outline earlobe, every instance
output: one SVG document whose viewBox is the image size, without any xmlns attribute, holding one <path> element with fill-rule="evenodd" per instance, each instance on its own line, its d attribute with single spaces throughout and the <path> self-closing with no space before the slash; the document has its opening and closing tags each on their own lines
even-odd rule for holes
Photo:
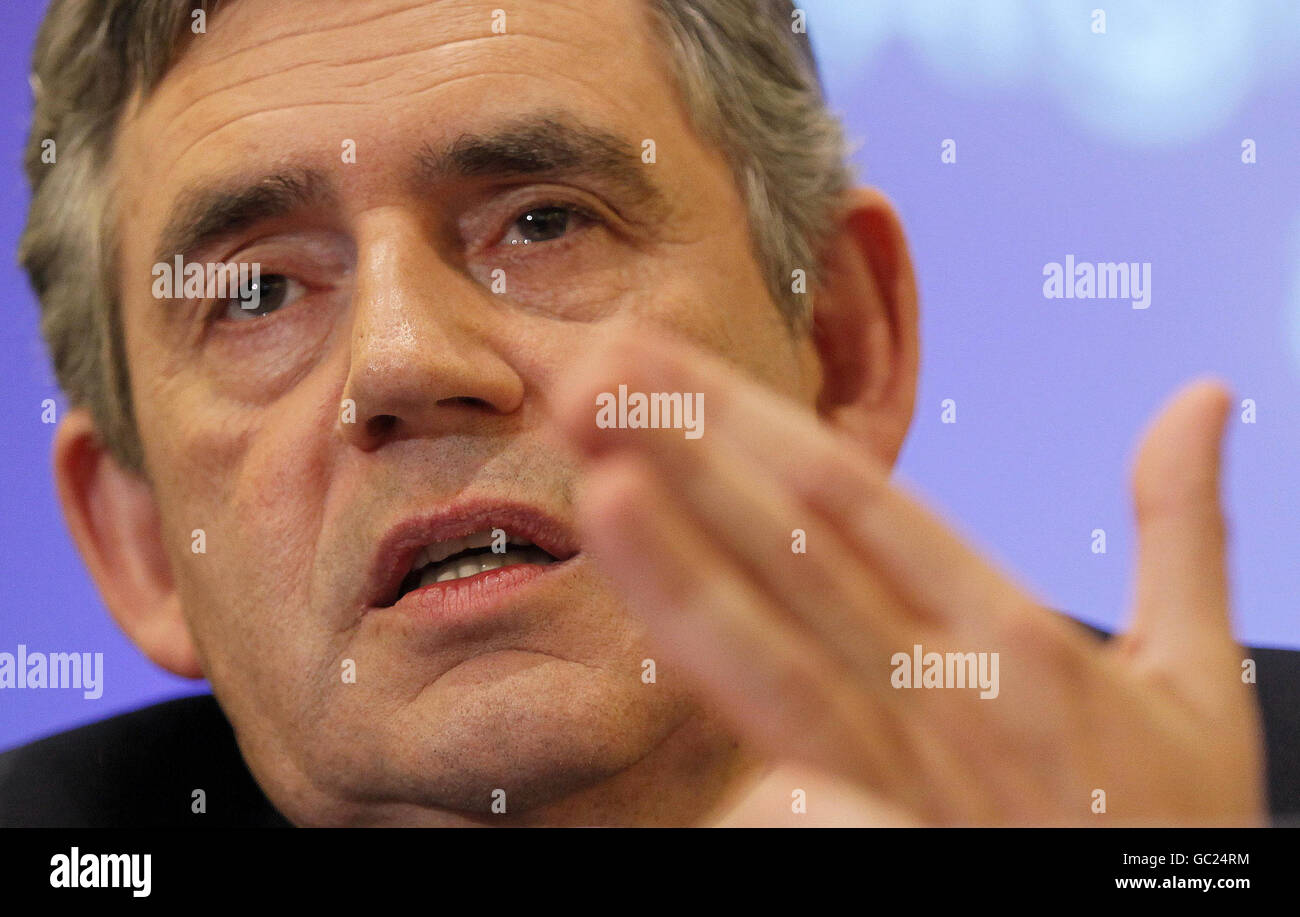
<svg viewBox="0 0 1300 917">
<path fill-rule="evenodd" d="M 55 434 L 53 460 L 56 483 L 65 519 L 84 562 L 116 622 L 144 654 L 161 667 L 183 677 L 204 677 L 183 612 L 162 539 L 161 524 L 152 488 L 141 476 L 123 469 L 103 446 L 84 407 L 66 412 Z"/>
<path fill-rule="evenodd" d="M 883 195 L 873 189 L 861 188 L 850 192 L 840 216 L 837 231 L 824 249 L 821 278 L 814 296 L 813 341 L 821 365 L 822 387 L 817 400 L 818 412 L 825 420 L 859 442 L 890 467 L 896 460 L 912 418 L 919 362 L 918 295 L 910 256 L 897 212 Z"/>
</svg>

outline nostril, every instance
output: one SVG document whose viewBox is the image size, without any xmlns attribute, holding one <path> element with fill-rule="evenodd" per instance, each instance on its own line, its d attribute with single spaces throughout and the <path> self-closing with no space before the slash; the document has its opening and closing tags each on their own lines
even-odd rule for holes
<svg viewBox="0 0 1300 917">
<path fill-rule="evenodd" d="M 491 403 L 481 398 L 470 396 L 458 396 L 452 398 L 442 399 L 439 404 L 445 406 L 462 406 L 474 408 L 491 408 Z"/>
<path fill-rule="evenodd" d="M 393 415 L 378 415 L 368 420 L 366 426 L 367 434 L 373 438 L 379 438 L 384 436 L 391 432 L 396 426 L 398 422 L 398 418 Z"/>
</svg>

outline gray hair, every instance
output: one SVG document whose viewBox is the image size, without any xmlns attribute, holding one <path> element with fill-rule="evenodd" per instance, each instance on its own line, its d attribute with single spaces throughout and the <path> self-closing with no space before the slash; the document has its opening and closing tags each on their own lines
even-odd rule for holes
<svg viewBox="0 0 1300 917">
<path fill-rule="evenodd" d="M 101 442 L 124 468 L 143 472 L 143 451 L 136 426 L 115 281 L 112 195 L 107 172 L 118 124 L 133 97 L 147 98 L 187 46 L 194 10 L 214 13 L 221 0 L 54 0 L 38 33 L 31 80 L 36 103 L 24 161 L 33 195 L 18 254 L 40 302 L 41 327 L 59 383 L 72 405 L 88 407 Z M 769 291 L 793 330 L 806 328 L 810 310 L 809 297 L 793 293 L 792 271 L 804 270 L 811 290 L 818 279 L 818 254 L 832 229 L 839 204 L 853 181 L 841 124 L 826 107 L 808 37 L 793 28 L 801 15 L 788 0 L 647 0 L 666 44 L 694 129 L 725 154 L 747 206 L 751 241 Z M 48 139 L 56 141 L 57 168 L 44 161 Z"/>
</svg>

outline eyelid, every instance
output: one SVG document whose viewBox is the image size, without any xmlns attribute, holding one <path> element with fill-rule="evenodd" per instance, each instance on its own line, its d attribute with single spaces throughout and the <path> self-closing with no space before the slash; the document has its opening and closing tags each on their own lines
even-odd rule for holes
<svg viewBox="0 0 1300 917">
<path fill-rule="evenodd" d="M 299 287 L 298 296 L 279 309 L 260 318 L 270 319 L 295 306 L 298 301 L 330 289 L 345 281 L 345 276 L 351 269 L 352 263 L 347 255 L 314 235 L 291 233 L 266 235 L 243 243 L 225 258 L 213 263 L 224 264 L 258 263 L 260 278 L 283 277 L 288 283 Z M 251 321 L 231 321 L 224 317 L 230 302 L 237 297 L 222 299 L 203 299 L 198 310 L 204 328 L 211 328 L 219 324 L 229 327 L 257 324 Z"/>
<path fill-rule="evenodd" d="M 326 233 L 311 229 L 297 229 L 286 231 L 264 231 L 245 237 L 237 236 L 224 243 L 220 253 L 196 252 L 185 256 L 186 261 L 209 261 L 219 264 L 248 262 L 273 263 L 278 267 L 287 264 L 291 267 L 286 270 L 268 271 L 263 268 L 263 273 L 279 273 L 293 276 L 292 266 L 306 262 L 331 270 L 348 267 L 355 258 L 354 249 L 350 241 L 340 234 L 331 232 Z M 248 257 L 260 253 L 263 257 Z"/>
</svg>

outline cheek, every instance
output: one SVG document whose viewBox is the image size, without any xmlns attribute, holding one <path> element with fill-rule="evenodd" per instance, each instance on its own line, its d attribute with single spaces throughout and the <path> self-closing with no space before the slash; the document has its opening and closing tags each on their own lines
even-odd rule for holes
<svg viewBox="0 0 1300 917">
<path fill-rule="evenodd" d="M 782 393 L 801 398 L 803 392 L 800 341 L 791 335 L 781 310 L 774 303 L 753 259 L 742 243 L 723 246 L 703 246 L 688 259 L 687 269 L 660 279 L 653 290 L 654 304 L 641 317 L 713 352 Z"/>
<path fill-rule="evenodd" d="M 256 678 L 258 672 L 280 669 L 305 673 L 327 655 L 320 619 L 312 621 L 310 574 L 330 477 L 328 450 L 335 407 L 325 392 L 314 395 L 306 385 L 269 406 L 239 406 L 202 397 L 202 387 L 173 384 L 153 391 L 148 409 L 141 412 L 141 427 L 162 508 L 163 522 L 177 573 L 176 580 L 186 615 L 214 682 L 227 670 L 237 670 L 240 678 Z"/>
</svg>

